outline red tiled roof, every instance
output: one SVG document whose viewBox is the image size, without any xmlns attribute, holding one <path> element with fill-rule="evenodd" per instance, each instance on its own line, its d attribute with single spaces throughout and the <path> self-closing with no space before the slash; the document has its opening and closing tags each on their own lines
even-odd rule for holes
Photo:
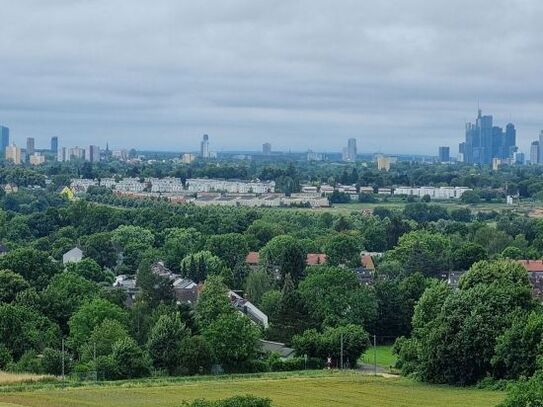
<svg viewBox="0 0 543 407">
<path fill-rule="evenodd" d="M 362 256 L 361 257 L 361 263 L 363 268 L 370 270 L 375 270 L 375 266 L 372 257 L 369 255 L 364 255 Z"/>
<path fill-rule="evenodd" d="M 259 263 L 259 253 L 257 252 L 249 252 L 246 257 L 246 263 L 249 264 L 255 265 Z"/>
<path fill-rule="evenodd" d="M 316 265 L 323 264 L 326 262 L 327 258 L 326 254 L 320 253 L 308 253 L 307 256 L 306 260 L 306 264 L 310 266 Z"/>
<path fill-rule="evenodd" d="M 543 272 L 543 260 L 518 260 L 519 263 L 523 265 L 528 272 Z"/>
</svg>

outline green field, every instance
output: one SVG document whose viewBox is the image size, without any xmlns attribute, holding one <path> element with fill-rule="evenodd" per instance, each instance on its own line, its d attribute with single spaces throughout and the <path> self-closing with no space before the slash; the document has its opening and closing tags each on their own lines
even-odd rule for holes
<svg viewBox="0 0 543 407">
<path fill-rule="evenodd" d="M 394 366 L 396 362 L 396 358 L 392 351 L 392 346 L 386 345 L 382 345 L 374 348 L 370 347 L 362 357 L 361 359 L 362 363 L 370 365 L 374 364 L 375 359 L 377 366 L 388 369 Z"/>
<path fill-rule="evenodd" d="M 506 209 L 521 212 L 530 211 L 538 206 L 531 203 L 527 203 L 513 206 L 509 206 L 504 203 L 486 203 L 486 202 L 474 205 L 468 205 L 458 201 L 444 201 L 436 200 L 429 203 L 447 207 L 448 209 L 469 208 L 473 211 L 490 211 L 494 210 L 499 212 Z M 330 208 L 322 208 L 317 210 L 341 213 L 345 213 L 356 212 L 368 209 L 372 210 L 376 207 L 383 207 L 391 209 L 402 210 L 408 202 L 396 199 L 390 199 L 389 202 L 363 203 L 356 202 L 341 204 L 335 204 Z"/>
<path fill-rule="evenodd" d="M 32 391 L 0 393 L 0 407 L 15 406 L 58 407 L 94 406 L 99 407 L 168 407 L 180 406 L 182 402 L 199 398 L 214 399 L 229 397 L 233 395 L 246 394 L 269 397 L 277 407 L 297 407 L 301 406 L 322 407 L 328 406 L 379 407 L 428 407 L 432 406 L 463 407 L 493 407 L 503 399 L 504 393 L 483 390 L 424 385 L 404 378 L 396 377 L 388 378 L 368 376 L 357 373 L 317 373 L 313 374 L 291 375 L 266 375 L 260 377 L 209 379 L 178 381 L 169 382 L 165 381 L 129 382 L 113 385 L 75 387 L 62 389 L 46 387 Z"/>
</svg>

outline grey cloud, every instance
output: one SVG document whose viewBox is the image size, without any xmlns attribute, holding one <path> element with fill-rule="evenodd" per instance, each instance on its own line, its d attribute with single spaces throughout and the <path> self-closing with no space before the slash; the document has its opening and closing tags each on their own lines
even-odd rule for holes
<svg viewBox="0 0 543 407">
<path fill-rule="evenodd" d="M 464 122 L 474 116 L 478 98 L 487 113 L 493 113 L 498 124 L 514 121 L 519 129 L 519 143 L 524 150 L 543 126 L 542 107 L 543 38 L 540 34 L 543 4 L 536 0 L 425 1 L 415 0 L 362 1 L 356 0 L 310 0 L 290 1 L 232 0 L 195 2 L 127 0 L 0 0 L 3 22 L 0 26 L 0 122 L 8 124 L 17 142 L 31 135 L 44 145 L 50 135 L 59 135 L 64 145 L 111 141 L 112 145 L 181 150 L 194 149 L 202 132 L 209 133 L 216 149 L 258 148 L 263 141 L 271 141 L 275 148 L 338 151 L 348 137 L 357 137 L 362 151 L 416 152 L 434 153 L 442 143 L 454 147 L 462 139 Z"/>
</svg>

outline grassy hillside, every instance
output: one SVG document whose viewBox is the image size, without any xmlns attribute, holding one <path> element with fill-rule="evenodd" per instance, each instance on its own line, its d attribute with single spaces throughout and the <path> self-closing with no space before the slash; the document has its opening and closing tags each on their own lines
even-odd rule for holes
<svg viewBox="0 0 543 407">
<path fill-rule="evenodd" d="M 59 407 L 93 406 L 106 407 L 170 407 L 179 406 L 182 401 L 200 398 L 214 399 L 243 394 L 250 394 L 269 397 L 273 400 L 275 406 L 282 407 L 310 406 L 314 407 L 335 406 L 374 407 L 423 407 L 427 406 L 468 407 L 489 407 L 494 406 L 503 399 L 503 393 L 488 391 L 425 385 L 402 378 L 386 378 L 367 376 L 355 373 L 331 373 L 312 376 L 273 375 L 256 378 L 209 379 L 166 382 L 123 383 L 118 385 L 108 385 L 61 389 L 45 387 L 39 390 L 0 394 L 0 407 L 14 406 Z"/>
</svg>

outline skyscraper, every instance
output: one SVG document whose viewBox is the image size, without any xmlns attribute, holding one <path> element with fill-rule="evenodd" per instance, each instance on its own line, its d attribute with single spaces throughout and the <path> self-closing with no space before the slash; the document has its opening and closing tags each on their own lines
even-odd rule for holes
<svg viewBox="0 0 543 407">
<path fill-rule="evenodd" d="M 206 134 L 204 134 L 201 142 L 200 149 L 200 154 L 201 158 L 206 159 L 207 159 L 210 157 L 209 148 L 209 136 Z"/>
<path fill-rule="evenodd" d="M 348 141 L 348 143 L 347 147 L 349 156 L 351 161 L 356 161 L 357 155 L 357 143 L 355 138 L 351 138 Z"/>
<path fill-rule="evenodd" d="M 58 137 L 52 137 L 51 140 L 51 150 L 53 153 L 57 153 L 58 151 Z"/>
<path fill-rule="evenodd" d="M 348 140 L 347 147 L 343 148 L 342 157 L 344 161 L 356 161 L 357 153 L 357 145 L 356 140 L 355 138 L 351 138 L 349 139 Z"/>
<path fill-rule="evenodd" d="M 439 162 L 443 162 L 442 163 L 451 161 L 450 160 L 450 147 L 446 146 L 441 146 L 438 151 L 439 155 Z"/>
<path fill-rule="evenodd" d="M 26 141 L 26 156 L 29 157 L 35 152 L 35 139 L 32 137 L 28 137 Z"/>
<path fill-rule="evenodd" d="M 531 143 L 530 154 L 530 164 L 538 164 L 539 162 L 539 141 L 534 141 Z"/>
<path fill-rule="evenodd" d="M 263 154 L 268 155 L 272 154 L 271 153 L 272 148 L 271 144 L 267 142 L 263 144 L 262 149 Z"/>
<path fill-rule="evenodd" d="M 504 158 L 512 157 L 517 150 L 516 143 L 516 130 L 514 124 L 508 123 L 506 127 L 504 142 L 503 157 Z"/>
<path fill-rule="evenodd" d="M 475 123 L 466 123 L 465 141 L 463 147 L 463 161 L 470 164 L 491 164 L 494 158 L 504 159 L 511 158 L 516 149 L 516 130 L 512 123 L 507 124 L 505 133 L 501 127 L 493 126 L 493 117 L 490 115 L 483 116 L 480 108 Z"/>
<path fill-rule="evenodd" d="M 9 128 L 4 126 L 0 126 L 0 149 L 2 153 L 5 153 L 5 149 L 9 146 Z"/>
<path fill-rule="evenodd" d="M 539 140 L 539 156 L 538 163 L 543 163 L 543 130 L 540 131 Z"/>
</svg>

